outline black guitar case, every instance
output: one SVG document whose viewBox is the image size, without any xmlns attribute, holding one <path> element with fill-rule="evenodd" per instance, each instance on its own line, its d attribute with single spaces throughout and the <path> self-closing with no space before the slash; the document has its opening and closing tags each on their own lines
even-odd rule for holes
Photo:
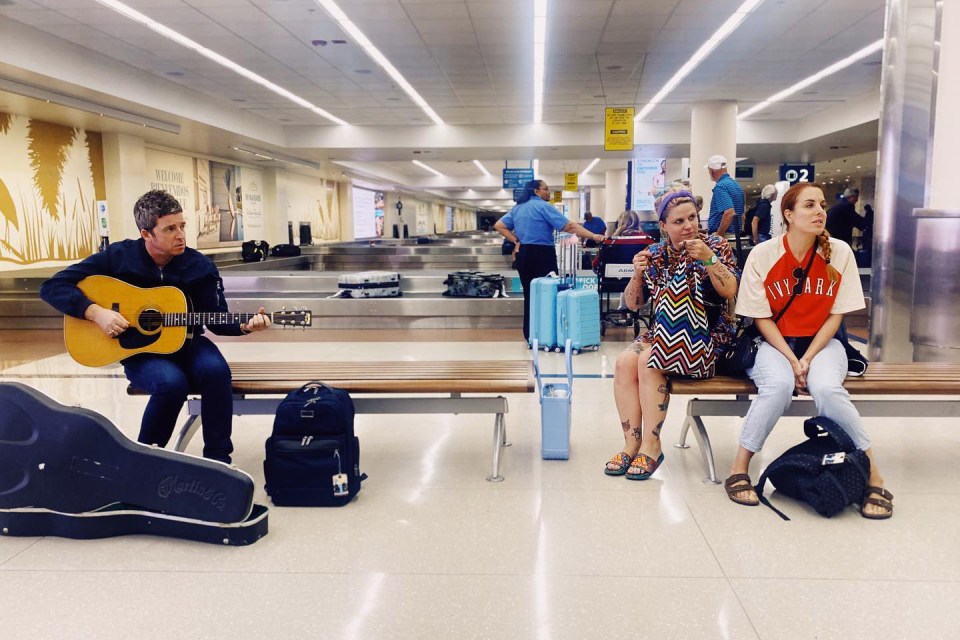
<svg viewBox="0 0 960 640">
<path fill-rule="evenodd" d="M 221 544 L 250 544 L 267 533 L 267 508 L 252 504 L 254 481 L 248 474 L 225 464 L 129 441 L 106 417 L 85 409 L 64 406 L 35 390 L 19 383 L 0 383 L 0 531 L 5 535 L 34 536 L 53 535 L 71 538 L 96 538 L 138 533 L 147 533 Z"/>
</svg>

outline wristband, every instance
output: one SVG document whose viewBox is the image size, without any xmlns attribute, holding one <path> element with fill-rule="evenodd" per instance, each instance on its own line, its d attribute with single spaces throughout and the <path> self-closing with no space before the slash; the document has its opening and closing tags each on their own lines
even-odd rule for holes
<svg viewBox="0 0 960 640">
<path fill-rule="evenodd" d="M 718 257 L 714 253 L 709 260 L 705 260 L 707 261 L 701 260 L 699 261 L 701 265 L 706 266 L 704 267 L 712 266 L 718 262 Z"/>
</svg>

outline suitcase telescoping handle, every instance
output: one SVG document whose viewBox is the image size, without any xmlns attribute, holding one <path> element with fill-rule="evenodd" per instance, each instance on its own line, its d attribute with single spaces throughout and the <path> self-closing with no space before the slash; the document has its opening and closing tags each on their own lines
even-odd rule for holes
<svg viewBox="0 0 960 640">
<path fill-rule="evenodd" d="M 569 392 L 569 396 L 572 400 L 573 386 L 572 345 L 572 340 L 568 338 L 565 345 L 565 358 L 566 374 Z M 539 342 L 535 337 L 532 348 L 534 372 L 538 391 L 538 394 L 541 404 L 543 396 L 542 389 L 543 385 L 538 356 Z"/>
<path fill-rule="evenodd" d="M 576 279 L 579 243 L 576 235 L 572 235 L 561 237 L 559 254 L 560 258 L 560 263 L 559 267 L 561 279 L 569 283 L 571 288 L 576 288 Z"/>
</svg>

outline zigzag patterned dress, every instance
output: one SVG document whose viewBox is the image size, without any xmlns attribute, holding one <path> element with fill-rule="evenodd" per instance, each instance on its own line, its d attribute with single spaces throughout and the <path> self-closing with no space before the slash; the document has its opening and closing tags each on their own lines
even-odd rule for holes
<svg viewBox="0 0 960 640">
<path fill-rule="evenodd" d="M 736 332 L 735 322 L 726 313 L 727 302 L 716 293 L 703 265 L 684 252 L 674 250 L 666 240 L 650 247 L 651 261 L 644 275 L 644 293 L 652 299 L 653 317 L 652 328 L 639 337 L 638 341 L 652 346 L 646 366 L 698 379 L 714 376 L 716 355 L 729 345 Z M 739 281 L 740 274 L 728 243 L 721 237 L 700 232 L 700 237 Z"/>
</svg>

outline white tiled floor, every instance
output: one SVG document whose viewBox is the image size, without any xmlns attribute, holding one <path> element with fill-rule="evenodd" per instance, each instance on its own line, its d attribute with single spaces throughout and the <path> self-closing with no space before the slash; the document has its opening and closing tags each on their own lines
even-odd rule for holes
<svg viewBox="0 0 960 640">
<path fill-rule="evenodd" d="M 534 394 L 511 396 L 507 425 L 511 443 L 502 458 L 503 484 L 488 483 L 493 418 L 470 416 L 358 416 L 363 469 L 371 476 L 356 501 L 342 510 L 272 508 L 269 535 L 250 547 L 232 548 L 141 535 L 92 541 L 0 537 L 0 639 L 43 638 L 585 638 L 960 638 L 960 549 L 955 538 L 960 522 L 960 436 L 955 419 L 866 420 L 888 485 L 896 495 L 896 516 L 888 522 L 869 522 L 852 510 L 828 521 L 795 503 L 778 502 L 793 519 L 784 523 L 769 509 L 735 507 L 717 485 L 704 484 L 699 450 L 667 448 L 664 467 L 647 483 L 604 476 L 603 464 L 622 444 L 609 377 L 576 380 L 571 458 L 567 461 L 540 460 L 539 407 Z M 120 369 L 89 370 L 60 355 L 0 372 L 0 379 L 26 383 L 66 404 L 78 404 L 102 413 L 134 437 L 145 399 L 127 397 Z M 230 359 L 486 359 L 530 357 L 521 342 L 469 343 L 223 343 L 223 350 Z M 271 418 L 250 416 L 235 419 L 235 463 L 256 478 L 257 500 L 264 503 L 261 463 Z M 735 447 L 740 419 L 708 419 L 719 474 L 725 475 Z M 755 464 L 754 473 L 801 437 L 800 419 L 783 419 Z M 575 357 L 576 374 L 598 374 L 606 355 L 608 372 L 624 343 L 606 342 L 602 351 Z M 674 396 L 664 434 L 668 443 L 676 438 L 687 398 Z M 562 366 L 562 355 L 541 355 L 544 370 L 555 374 Z"/>
</svg>

